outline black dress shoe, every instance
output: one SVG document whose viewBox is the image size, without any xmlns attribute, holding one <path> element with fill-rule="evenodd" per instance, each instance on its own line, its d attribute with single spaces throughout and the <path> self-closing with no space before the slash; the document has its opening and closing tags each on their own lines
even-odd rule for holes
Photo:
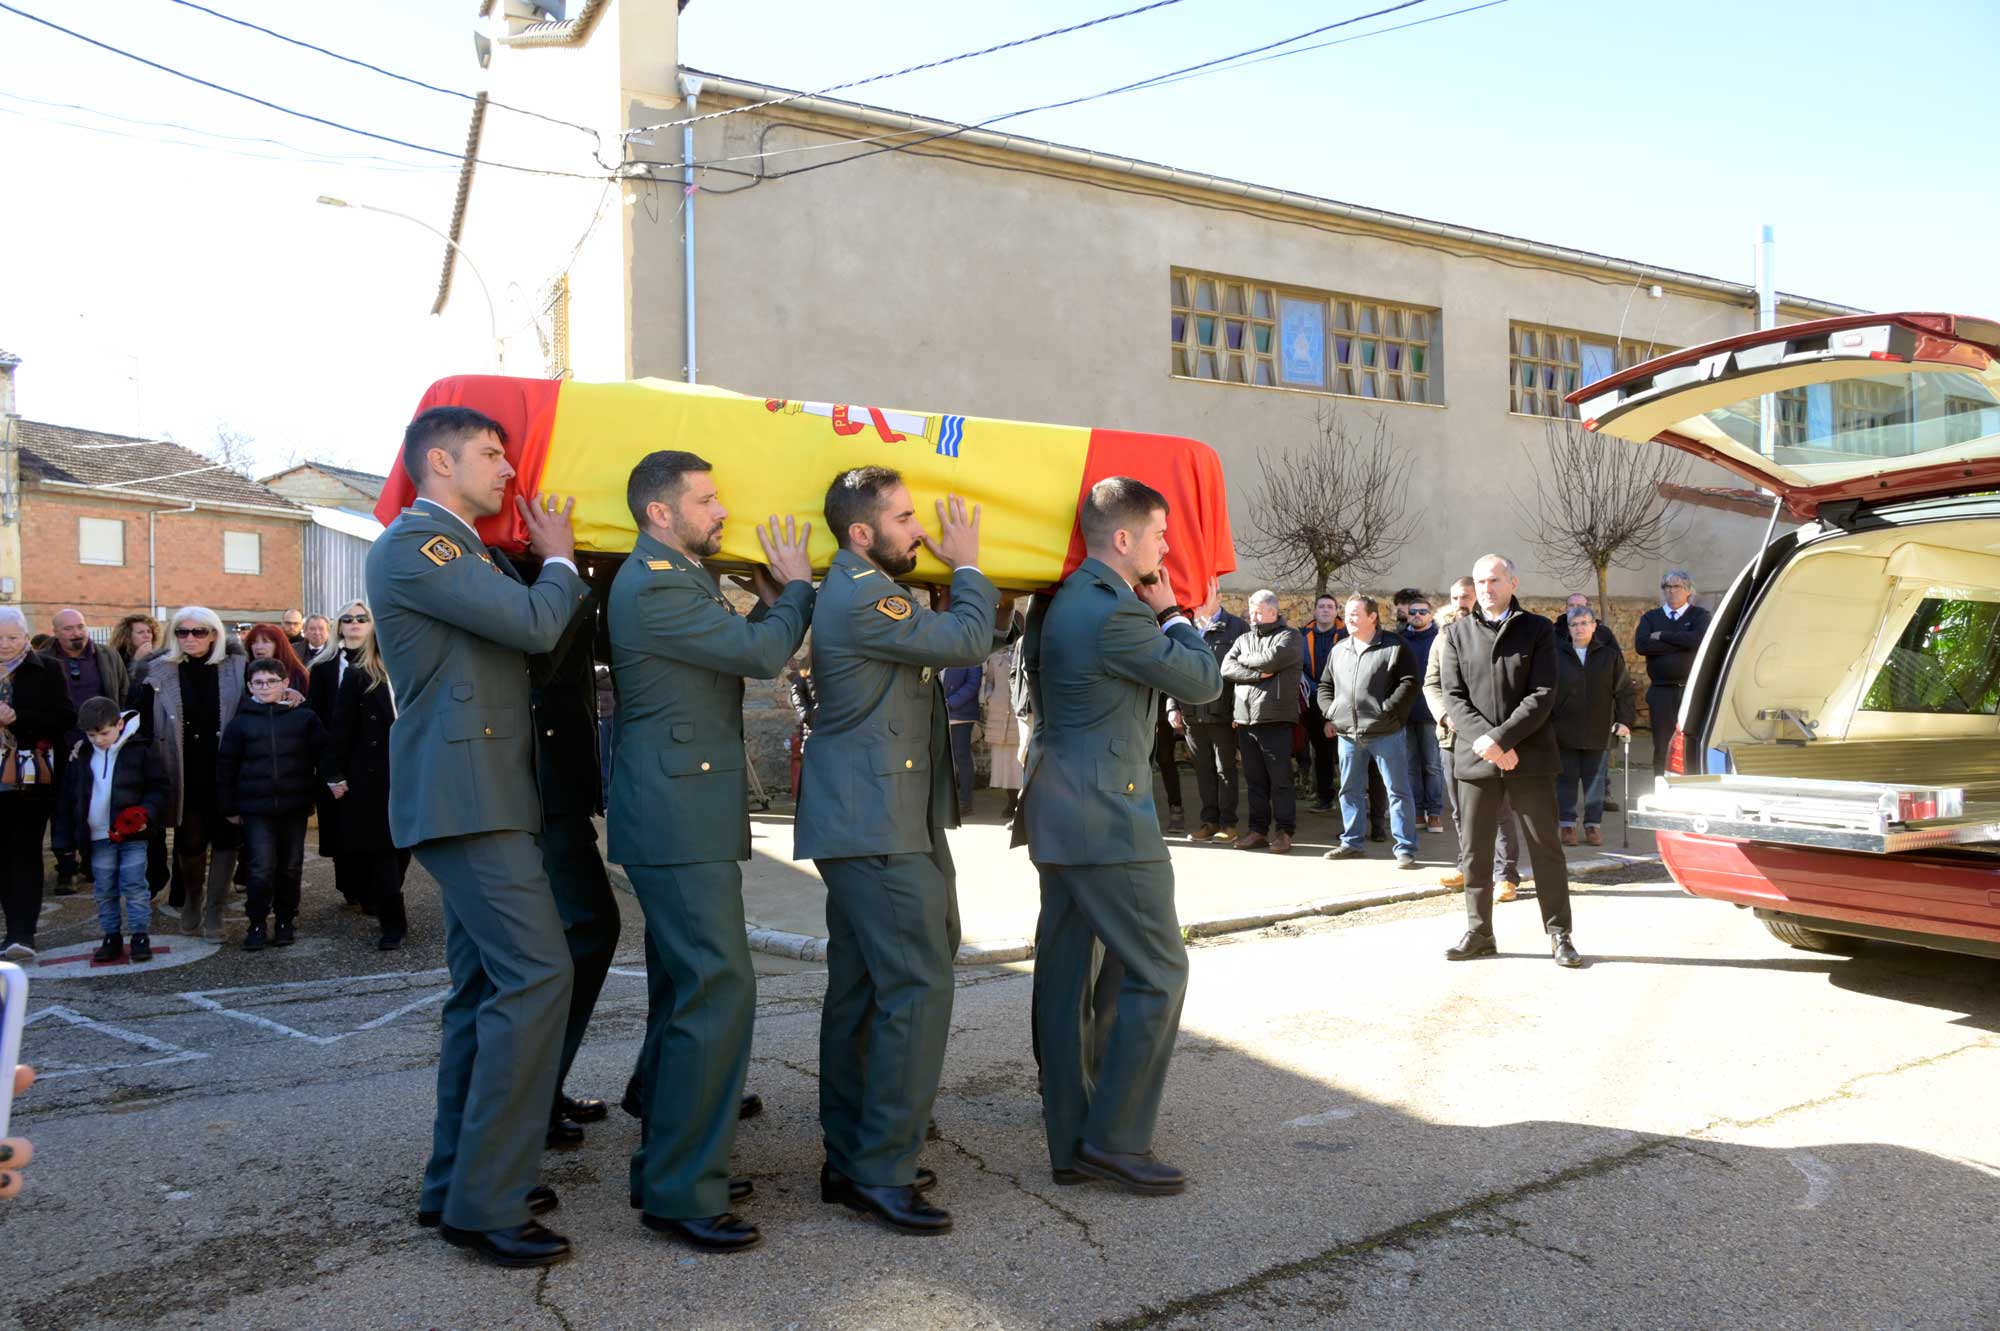
<svg viewBox="0 0 2000 1331">
<path fill-rule="evenodd" d="M 952 1230 L 952 1219 L 950 1213 L 925 1201 L 915 1185 L 875 1187 L 843 1179 L 839 1186 L 837 1200 L 852 1210 L 875 1217 L 896 1231 L 917 1235 L 941 1235 Z"/>
<path fill-rule="evenodd" d="M 1495 938 L 1490 934 L 1483 934 L 1476 930 L 1468 930 L 1456 944 L 1445 950 L 1445 958 L 1449 961 L 1461 961 L 1498 954 Z"/>
<path fill-rule="evenodd" d="M 754 1194 L 754 1182 L 750 1179 L 742 1177 L 732 1177 L 729 1181 L 729 1201 L 740 1202 L 748 1199 Z M 629 1196 L 628 1200 L 632 1209 L 642 1209 L 644 1203 L 638 1196 Z"/>
<path fill-rule="evenodd" d="M 760 1095 L 754 1093 L 744 1094 L 739 1104 L 739 1120 L 746 1120 L 760 1115 L 763 1111 L 764 1106 Z"/>
<path fill-rule="evenodd" d="M 675 1236 L 696 1249 L 715 1252 L 730 1252 L 746 1250 L 760 1243 L 761 1235 L 756 1226 L 730 1213 L 699 1219 L 676 1219 L 659 1217 L 642 1213 L 642 1222 L 648 1229 Z"/>
<path fill-rule="evenodd" d="M 554 1211 L 559 1205 L 559 1198 L 552 1188 L 546 1185 L 537 1185 L 529 1190 L 525 1198 L 531 1215 L 538 1216 Z M 417 1213 L 417 1223 L 426 1228 L 438 1228 L 442 1222 L 442 1211 L 420 1209 Z"/>
<path fill-rule="evenodd" d="M 568 1259 L 573 1253 L 568 1238 L 553 1233 L 532 1219 L 520 1225 L 505 1229 L 482 1232 L 440 1226 L 441 1237 L 455 1246 L 468 1249 L 492 1263 L 507 1267 L 535 1267 L 551 1265 Z"/>
<path fill-rule="evenodd" d="M 1074 1163 L 1077 1171 L 1090 1177 L 1112 1183 L 1136 1194 L 1154 1196 L 1180 1194 L 1186 1186 L 1185 1175 L 1178 1168 L 1156 1160 L 1151 1153 L 1117 1153 L 1101 1151 L 1082 1141 L 1078 1146 Z"/>
<path fill-rule="evenodd" d="M 600 1121 L 606 1118 L 609 1111 L 604 1100 L 592 1097 L 576 1098 L 561 1094 L 558 1099 L 558 1109 L 560 1116 L 574 1123 L 583 1124 Z"/>
<path fill-rule="evenodd" d="M 836 1203 L 842 1200 L 842 1191 L 851 1181 L 828 1163 L 823 1163 L 820 1172 L 821 1199 L 823 1203 Z M 919 1193 L 924 1193 L 935 1187 L 937 1180 L 935 1172 L 929 1168 L 917 1167 L 912 1187 Z"/>
<path fill-rule="evenodd" d="M 1552 959 L 1558 966 L 1566 968 L 1581 968 L 1584 963 L 1573 943 L 1569 931 L 1551 932 Z"/>
<path fill-rule="evenodd" d="M 583 1128 L 562 1118 L 556 1118 L 549 1124 L 545 1140 L 546 1146 L 553 1148 L 566 1148 L 578 1146 L 586 1139 Z"/>
</svg>

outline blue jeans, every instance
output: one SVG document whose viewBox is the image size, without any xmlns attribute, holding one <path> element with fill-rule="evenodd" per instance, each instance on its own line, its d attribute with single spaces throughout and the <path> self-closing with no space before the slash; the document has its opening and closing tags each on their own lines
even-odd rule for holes
<svg viewBox="0 0 2000 1331">
<path fill-rule="evenodd" d="M 90 844 L 90 860 L 101 934 L 108 935 L 126 932 L 121 926 L 121 904 L 123 909 L 123 922 L 133 934 L 148 933 L 150 928 L 151 893 L 147 880 L 147 860 L 148 840 L 142 837 L 118 842 L 95 838 Z"/>
<path fill-rule="evenodd" d="M 1576 823 L 1578 786 L 1583 786 L 1584 815 L 1582 822 L 1587 826 L 1598 826 L 1602 824 L 1608 763 L 1608 750 L 1565 749 L 1561 750 L 1562 766 L 1557 785 L 1559 823 L 1563 827 L 1573 827 Z"/>
<path fill-rule="evenodd" d="M 1414 856 L 1417 849 L 1416 815 L 1409 791 L 1409 768 L 1405 733 L 1399 732 L 1358 741 L 1342 735 L 1339 739 L 1340 803 L 1343 822 L 1342 843 L 1349 848 L 1361 850 L 1367 826 L 1368 789 L 1367 775 L 1371 761 L 1388 791 L 1391 830 L 1396 854 Z"/>
<path fill-rule="evenodd" d="M 1445 797 L 1445 775 L 1434 722 L 1426 720 L 1410 722 L 1406 727 L 1405 738 L 1409 753 L 1409 789 L 1416 816 L 1426 818 L 1438 818 L 1442 816 Z"/>
</svg>

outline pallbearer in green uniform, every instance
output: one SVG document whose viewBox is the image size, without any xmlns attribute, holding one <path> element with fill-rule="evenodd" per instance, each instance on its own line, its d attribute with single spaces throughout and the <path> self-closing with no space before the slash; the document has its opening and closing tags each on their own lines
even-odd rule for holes
<svg viewBox="0 0 2000 1331">
<path fill-rule="evenodd" d="M 998 592 L 978 569 L 978 520 L 956 496 L 937 504 L 941 535 L 935 543 L 924 531 L 899 473 L 868 466 L 840 474 L 827 492 L 823 511 L 841 546 L 821 586 L 812 645 L 816 721 L 803 761 L 793 854 L 814 860 L 827 889 L 828 977 L 820 1040 L 821 1118 L 827 1158 L 821 1177 L 822 1198 L 870 1214 L 907 1233 L 943 1233 L 952 1217 L 919 1195 L 936 1178 L 916 1168 L 942 1066 L 953 998 L 953 960 L 957 942 L 954 868 L 944 831 L 960 822 L 939 671 L 982 663 L 994 648 Z M 895 579 L 910 572 L 926 545 L 953 572 L 949 612 L 937 613 Z"/>
<path fill-rule="evenodd" d="M 1088 556 L 1041 613 L 1031 617 L 1026 655 L 1036 673 L 1034 729 L 1016 841 L 1024 836 L 1041 877 L 1042 911 L 1038 922 L 1034 1014 L 1050 1160 L 1060 1182 L 1097 1178 L 1146 1195 L 1176 1194 L 1186 1185 L 1182 1171 L 1152 1157 L 1152 1140 L 1187 983 L 1187 963 L 1175 910 L 1173 872 L 1158 825 L 1150 765 L 1158 693 L 1195 704 L 1219 697 L 1223 685 L 1214 656 L 1175 603 L 1164 567 L 1168 506 L 1162 494 L 1134 479 L 1102 480 L 1087 494 L 1078 517 Z M 1117 981 L 1115 1018 L 1101 1046 L 1093 991 L 1101 942 L 1104 973 Z"/>
<path fill-rule="evenodd" d="M 641 1145 L 632 1160 L 631 1195 L 647 1226 L 709 1251 L 741 1250 L 759 1242 L 759 1230 L 729 1212 L 729 1161 L 748 1064 L 756 986 L 744 926 L 740 862 L 751 857 L 742 720 L 743 680 L 776 678 L 799 647 L 812 618 L 813 592 L 805 529 L 773 519 L 758 532 L 770 565 L 755 576 L 762 605 L 747 618 L 736 614 L 701 559 L 716 553 L 726 516 L 707 462 L 689 452 L 650 453 L 631 471 L 627 500 L 641 535 L 613 582 L 608 604 L 617 723 L 609 818 L 609 858 L 624 866 L 646 915 L 649 1007 Z"/>
<path fill-rule="evenodd" d="M 541 1266 L 568 1257 L 571 1245 L 530 1218 L 557 1205 L 552 1191 L 535 1185 L 572 983 L 572 963 L 537 845 L 542 818 L 536 780 L 527 655 L 553 648 L 588 591 L 573 562 L 569 507 L 517 498 L 543 570 L 531 587 L 497 568 L 471 523 L 500 511 L 512 469 L 505 457 L 501 426 L 466 407 L 439 407 L 421 414 L 406 430 L 402 459 L 419 495 L 372 545 L 366 561 L 366 588 L 377 619 L 377 641 L 400 708 L 391 739 L 391 832 L 440 884 L 451 989 L 444 1006 L 433 1151 L 424 1179 L 418 1221 L 439 1226 L 445 1238 L 506 1266 Z"/>
</svg>

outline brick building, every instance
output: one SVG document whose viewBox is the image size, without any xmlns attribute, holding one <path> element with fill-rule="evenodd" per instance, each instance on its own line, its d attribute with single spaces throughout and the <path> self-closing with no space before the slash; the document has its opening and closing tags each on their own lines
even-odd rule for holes
<svg viewBox="0 0 2000 1331">
<path fill-rule="evenodd" d="M 273 620 L 300 600 L 305 509 L 183 446 L 22 419 L 11 414 L 13 357 L 0 356 L 0 441 L 5 473 L 0 476 L 0 603 L 19 604 L 36 631 L 45 631 L 54 612 L 69 605 L 83 611 L 93 626 L 104 629 L 125 613 L 149 608 L 158 616 L 187 603 L 210 606 L 226 621 Z"/>
</svg>

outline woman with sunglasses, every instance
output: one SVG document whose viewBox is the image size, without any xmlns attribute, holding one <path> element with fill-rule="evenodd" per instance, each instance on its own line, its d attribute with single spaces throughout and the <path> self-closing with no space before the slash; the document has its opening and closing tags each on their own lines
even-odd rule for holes
<svg viewBox="0 0 2000 1331">
<path fill-rule="evenodd" d="M 361 639 L 371 636 L 368 611 L 351 604 L 343 611 L 337 633 L 330 637 L 308 666 L 307 702 L 331 736 L 334 732 L 337 701 L 343 679 L 357 660 Z M 358 915 L 367 911 L 367 898 L 354 874 L 352 861 L 343 853 L 341 830 L 343 805 L 324 787 L 318 801 L 319 855 L 333 861 L 335 884 L 346 909 Z"/>
<path fill-rule="evenodd" d="M 397 716 L 393 694 L 376 645 L 372 615 L 365 602 L 353 602 L 339 616 L 341 677 L 338 681 L 332 728 L 338 834 L 336 866 L 346 865 L 351 884 L 365 908 L 376 916 L 382 928 L 378 948 L 391 952 L 401 947 L 407 926 L 402 888 L 411 853 L 396 848 L 389 827 L 390 732 Z"/>
<path fill-rule="evenodd" d="M 222 915 L 239 846 L 236 830 L 218 813 L 216 758 L 220 736 L 245 696 L 244 675 L 247 662 L 243 646 L 227 638 L 218 615 L 206 606 L 187 606 L 174 613 L 168 653 L 153 664 L 127 704 L 140 712 L 143 731 L 157 747 L 169 779 L 169 799 L 159 822 L 174 827 L 175 891 L 183 934 L 222 935 Z"/>
</svg>

